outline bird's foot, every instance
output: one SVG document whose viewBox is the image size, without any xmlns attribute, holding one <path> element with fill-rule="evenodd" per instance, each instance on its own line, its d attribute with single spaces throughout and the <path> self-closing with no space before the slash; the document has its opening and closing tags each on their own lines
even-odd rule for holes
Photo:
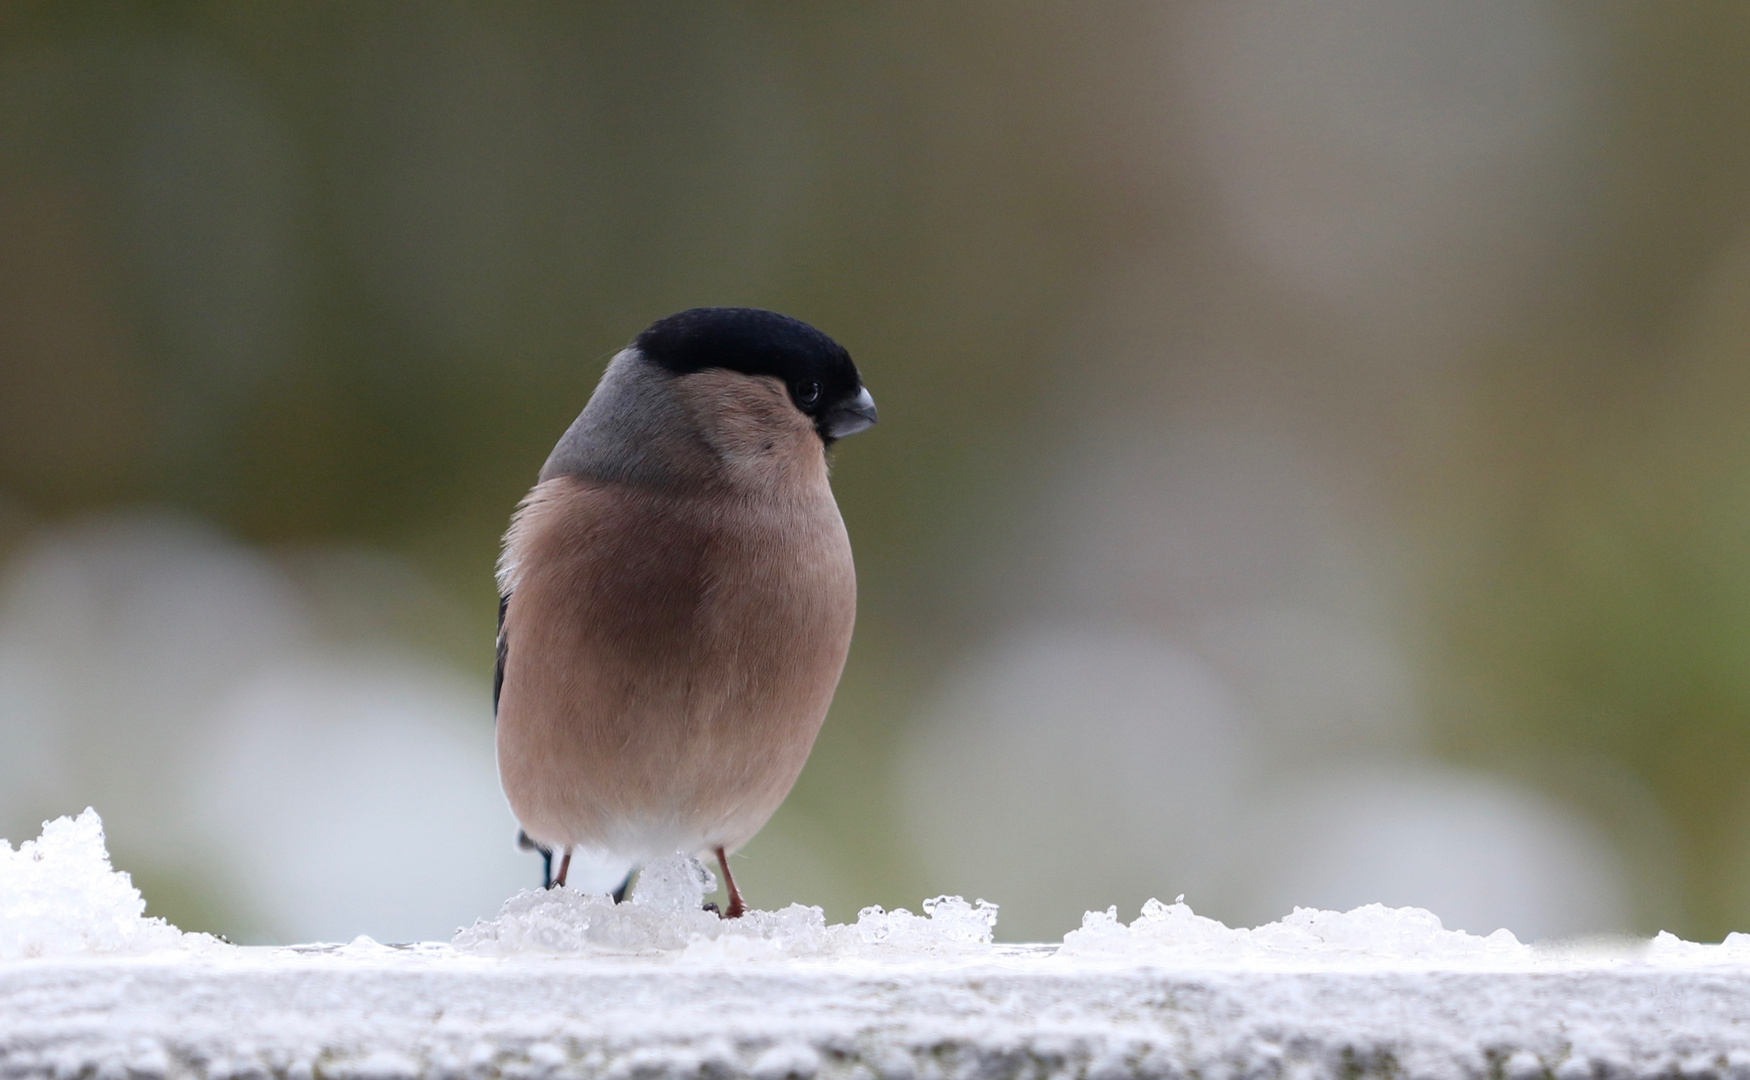
<svg viewBox="0 0 1750 1080">
<path fill-rule="evenodd" d="M 720 846 L 715 850 L 728 892 L 729 900 L 727 911 L 722 913 L 722 918 L 739 919 L 745 912 L 745 905 L 729 868 L 726 849 Z"/>
</svg>

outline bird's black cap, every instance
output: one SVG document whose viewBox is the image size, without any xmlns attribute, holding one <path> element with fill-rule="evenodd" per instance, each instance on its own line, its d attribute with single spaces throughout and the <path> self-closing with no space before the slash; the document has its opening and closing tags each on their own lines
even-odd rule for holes
<svg viewBox="0 0 1750 1080">
<path fill-rule="evenodd" d="M 821 423 L 830 411 L 858 398 L 863 389 L 860 375 L 848 352 L 826 334 L 799 320 L 770 311 L 746 308 L 695 308 L 661 319 L 640 333 L 632 344 L 644 358 L 673 373 L 684 375 L 715 368 L 746 374 L 775 377 L 786 385 L 799 409 L 815 419 L 829 442 L 833 434 Z"/>
</svg>

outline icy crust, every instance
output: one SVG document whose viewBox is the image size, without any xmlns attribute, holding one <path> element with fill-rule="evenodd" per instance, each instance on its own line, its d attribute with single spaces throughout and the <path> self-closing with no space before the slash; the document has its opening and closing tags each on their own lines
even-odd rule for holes
<svg viewBox="0 0 1750 1080">
<path fill-rule="evenodd" d="M 1661 931 L 1640 950 L 1640 960 L 1658 966 L 1683 968 L 1728 965 L 1750 967 L 1750 934 L 1739 932 L 1729 933 L 1720 944 L 1695 943 L 1684 940 L 1666 931 Z M 1750 1068 L 1746 1068 L 1745 1076 L 1750 1078 Z"/>
<path fill-rule="evenodd" d="M 737 920 L 726 920 L 703 908 L 704 897 L 716 888 L 715 876 L 695 860 L 678 855 L 653 863 L 639 875 L 630 903 L 616 904 L 609 898 L 563 889 L 524 891 L 507 901 L 498 916 L 457 932 L 452 943 L 459 952 L 496 956 L 533 954 L 632 955 L 678 954 L 682 959 L 735 961 L 763 959 L 861 957 L 874 959 L 982 955 L 991 950 L 998 907 L 985 901 L 970 904 L 959 896 L 925 900 L 921 917 L 902 908 L 889 912 L 874 906 L 863 910 L 855 924 L 827 924 L 822 909 L 795 904 L 776 911 L 750 911 Z"/>
<path fill-rule="evenodd" d="M 850 958 L 902 960 L 939 957 L 1015 959 L 1017 953 L 992 944 L 998 908 L 982 899 L 971 905 L 958 896 L 924 901 L 922 914 L 866 908 L 853 925 L 828 925 L 820 908 L 792 905 L 776 912 L 752 911 L 731 922 L 701 908 L 705 896 L 717 887 L 713 875 L 697 861 L 678 855 L 651 865 L 639 878 L 630 904 L 564 889 L 522 893 L 508 901 L 497 917 L 460 931 L 451 942 L 458 951 L 483 955 L 676 955 L 693 960 L 817 959 Z M 1057 952 L 1030 955 L 1059 968 L 1094 961 L 1204 968 L 1239 967 L 1280 969 L 1379 967 L 1513 970 L 1539 967 L 1544 957 L 1503 929 L 1484 937 L 1444 928 L 1437 916 L 1422 909 L 1367 905 L 1345 913 L 1299 908 L 1283 920 L 1252 929 L 1234 928 L 1195 913 L 1181 899 L 1171 905 L 1150 899 L 1134 922 L 1122 924 L 1115 908 L 1085 914 L 1081 928 L 1070 932 Z M 1721 946 L 1689 946 L 1701 957 Z M 1662 945 L 1674 957 L 1677 946 Z"/>
<path fill-rule="evenodd" d="M 1371 905 L 1341 912 L 1300 908 L 1281 920 L 1247 930 L 1198 915 L 1184 902 L 1149 901 L 1134 922 L 1122 923 L 1115 908 L 1086 914 L 1059 946 L 1002 946 L 992 942 L 999 909 L 992 903 L 945 896 L 923 902 L 922 913 L 867 907 L 853 924 L 828 924 L 821 909 L 796 904 L 727 921 L 703 907 L 715 877 L 694 859 L 679 855 L 657 861 L 641 873 L 629 904 L 568 889 L 524 891 L 506 902 L 498 914 L 457 932 L 451 942 L 388 948 L 362 937 L 346 945 L 242 950 L 145 916 L 145 903 L 127 874 L 112 868 L 99 815 L 91 809 L 46 823 L 41 837 L 14 848 L 0 840 L 0 961 L 169 953 L 253 966 L 324 962 L 400 966 L 506 963 L 521 958 L 722 963 L 875 961 L 955 968 L 991 961 L 1011 970 L 1068 971 L 1118 966 L 1218 971 L 1567 971 L 1625 968 L 1750 970 L 1750 934 L 1734 933 L 1718 944 L 1696 944 L 1664 932 L 1649 940 L 1527 946 L 1503 929 L 1483 937 L 1447 928 L 1428 910 Z"/>
<path fill-rule="evenodd" d="M 145 902 L 127 874 L 111 868 L 101 821 L 95 810 L 88 808 L 76 818 L 64 817 L 45 823 L 40 839 L 23 842 L 17 850 L 0 838 L 0 960 L 102 954 L 140 953 L 182 947 L 188 937 L 162 919 L 144 917 Z"/>
<path fill-rule="evenodd" d="M 774 912 L 750 911 L 740 920 L 726 921 L 700 906 L 716 882 L 697 862 L 677 856 L 646 869 L 630 903 L 617 905 L 609 899 L 564 889 L 522 893 L 508 901 L 498 916 L 458 932 L 452 943 L 459 952 L 480 955 L 674 955 L 687 960 L 829 959 L 914 960 L 938 958 L 1023 960 L 1056 969 L 1107 963 L 1208 969 L 1309 970 L 1529 970 L 1663 957 L 1674 963 L 1750 962 L 1750 936 L 1719 946 L 1689 944 L 1669 935 L 1632 948 L 1551 951 L 1523 944 L 1504 928 L 1485 937 L 1448 929 L 1429 911 L 1372 904 L 1345 912 L 1299 908 L 1281 921 L 1246 930 L 1196 914 L 1182 899 L 1170 905 L 1151 899 L 1132 924 L 1120 922 L 1116 908 L 1084 914 L 1082 927 L 1067 934 L 1060 948 L 1025 951 L 993 945 L 997 906 L 949 896 L 923 902 L 923 914 L 866 908 L 854 924 L 829 926 L 819 908 L 796 905 Z"/>
<path fill-rule="evenodd" d="M 1118 919 L 1116 908 L 1084 914 L 1082 926 L 1066 935 L 1059 955 L 1066 958 L 1100 958 L 1158 962 L 1201 967 L 1304 968 L 1310 965 L 1326 968 L 1369 966 L 1509 969 L 1534 965 L 1539 953 L 1502 928 L 1485 937 L 1444 928 L 1438 916 L 1419 908 L 1393 908 L 1373 903 L 1343 913 L 1298 907 L 1284 919 L 1252 929 L 1231 928 L 1214 919 L 1197 915 L 1181 899 L 1171 905 L 1152 899 L 1143 906 L 1140 916 L 1127 926 Z"/>
<path fill-rule="evenodd" d="M 1719 944 L 1689 942 L 1663 931 L 1651 939 L 1604 938 L 1588 941 L 1524 944 L 1505 928 L 1483 936 L 1445 928 L 1439 918 L 1425 909 L 1371 904 L 1340 912 L 1298 907 L 1284 919 L 1254 928 L 1234 928 L 1195 913 L 1181 898 L 1171 905 L 1150 899 L 1136 920 L 1127 925 L 1118 919 L 1116 909 L 1085 913 L 1081 928 L 1068 933 L 1055 958 L 1069 966 L 1106 962 L 1197 970 L 1313 971 L 1416 971 L 1541 972 L 1633 968 L 1750 970 L 1750 934 L 1731 933 Z"/>
</svg>

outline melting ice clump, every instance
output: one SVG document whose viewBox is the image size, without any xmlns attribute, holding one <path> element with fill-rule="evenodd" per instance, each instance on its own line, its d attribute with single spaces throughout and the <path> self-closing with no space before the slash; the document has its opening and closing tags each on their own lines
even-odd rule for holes
<svg viewBox="0 0 1750 1080">
<path fill-rule="evenodd" d="M 1116 908 L 1084 914 L 1082 927 L 1066 935 L 1060 955 L 1067 957 L 1106 957 L 1159 962 L 1257 967 L 1343 966 L 1347 964 L 1389 964 L 1393 966 L 1521 966 L 1533 959 L 1534 950 L 1503 928 L 1484 937 L 1444 928 L 1436 915 L 1421 908 L 1390 908 L 1376 903 L 1341 912 L 1297 908 L 1282 920 L 1251 929 L 1231 928 L 1216 920 L 1197 915 L 1181 900 L 1170 905 L 1151 899 L 1128 927 L 1117 919 Z"/>
<path fill-rule="evenodd" d="M 507 901 L 497 917 L 459 931 L 452 942 L 459 950 L 492 955 L 527 953 L 644 954 L 678 951 L 685 959 L 734 960 L 762 958 L 863 956 L 894 959 L 984 952 L 991 944 L 998 908 L 980 899 L 975 906 L 956 896 L 925 901 L 921 917 L 903 909 L 887 912 L 878 907 L 865 908 L 854 925 L 828 925 L 820 908 L 794 904 L 777 911 L 749 911 L 739 920 L 725 920 L 703 908 L 704 896 L 716 888 L 715 876 L 693 858 L 677 855 L 654 862 L 641 872 L 629 903 L 615 904 L 610 898 L 564 889 L 525 891 Z"/>
<path fill-rule="evenodd" d="M 23 842 L 16 850 L 0 839 L 0 960 L 97 954 L 137 953 L 183 946 L 186 936 L 162 919 L 144 917 L 145 902 L 127 874 L 113 869 L 106 849 L 102 821 L 90 807 L 76 818 L 64 817 L 45 823 L 39 839 Z"/>
</svg>

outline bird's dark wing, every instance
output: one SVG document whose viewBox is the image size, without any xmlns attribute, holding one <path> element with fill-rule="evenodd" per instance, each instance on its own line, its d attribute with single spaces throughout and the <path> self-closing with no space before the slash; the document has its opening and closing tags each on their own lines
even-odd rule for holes
<svg viewBox="0 0 1750 1080">
<path fill-rule="evenodd" d="M 496 665 L 494 681 L 494 714 L 496 718 L 502 688 L 508 651 L 508 643 L 504 623 L 510 595 L 508 593 L 501 596 L 498 609 L 498 623 L 496 643 Z"/>
</svg>

